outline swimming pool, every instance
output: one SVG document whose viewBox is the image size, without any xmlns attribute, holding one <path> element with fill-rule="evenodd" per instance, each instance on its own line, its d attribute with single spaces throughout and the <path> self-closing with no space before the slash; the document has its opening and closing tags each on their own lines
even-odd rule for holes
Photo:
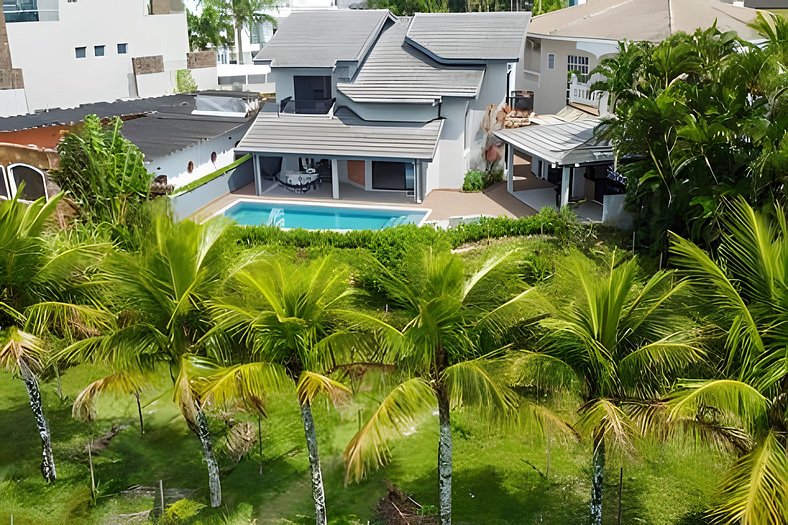
<svg viewBox="0 0 788 525">
<path fill-rule="evenodd" d="M 430 210 L 386 207 L 374 207 L 358 205 L 339 205 L 318 203 L 300 203 L 276 201 L 240 200 L 220 212 L 242 225 L 269 225 L 289 229 L 301 228 L 311 230 L 353 230 L 380 229 L 405 224 L 421 224 L 428 214 Z"/>
</svg>

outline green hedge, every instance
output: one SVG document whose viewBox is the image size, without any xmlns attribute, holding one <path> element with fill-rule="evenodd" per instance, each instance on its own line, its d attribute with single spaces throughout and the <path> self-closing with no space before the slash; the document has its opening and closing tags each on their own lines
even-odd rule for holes
<svg viewBox="0 0 788 525">
<path fill-rule="evenodd" d="M 380 230 L 362 230 L 343 232 L 296 230 L 284 230 L 269 226 L 237 226 L 235 232 L 238 241 L 245 246 L 272 246 L 300 248 L 367 249 L 382 263 L 396 266 L 408 252 L 416 247 L 455 248 L 465 244 L 488 239 L 539 234 L 552 235 L 564 239 L 572 237 L 580 226 L 575 214 L 567 209 L 560 212 L 546 208 L 535 215 L 516 219 L 502 217 L 496 218 L 483 218 L 476 223 L 464 224 L 446 230 L 425 226 L 406 225 Z"/>
<path fill-rule="evenodd" d="M 219 169 L 211 173 L 193 181 L 190 183 L 175 190 L 171 196 L 175 196 L 190 192 L 207 183 L 223 175 L 229 171 L 236 168 L 251 158 L 251 154 L 246 154 L 230 164 Z"/>
</svg>

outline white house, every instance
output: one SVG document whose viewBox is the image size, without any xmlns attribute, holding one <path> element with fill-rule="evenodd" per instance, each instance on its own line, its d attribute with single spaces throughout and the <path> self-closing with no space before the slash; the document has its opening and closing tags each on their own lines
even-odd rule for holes
<svg viewBox="0 0 788 525">
<path fill-rule="evenodd" d="M 79 124 L 87 115 L 94 114 L 105 120 L 115 116 L 123 118 L 122 134 L 142 150 L 146 167 L 154 175 L 166 175 L 169 183 L 177 189 L 230 164 L 235 160 L 234 149 L 248 128 L 259 107 L 259 99 L 256 94 L 218 91 L 193 94 L 181 94 L 103 103 L 88 104 L 72 109 L 55 109 L 47 112 L 0 118 L 0 144 L 17 144 L 53 151 L 64 132 Z M 0 165 L 14 159 L 0 158 Z"/>
<path fill-rule="evenodd" d="M 481 126 L 506 100 L 513 83 L 512 71 L 521 54 L 530 14 L 524 13 L 417 14 L 413 17 L 395 17 L 386 10 L 348 10 L 293 12 L 255 59 L 255 63 L 270 66 L 269 80 L 276 85 L 276 104 L 265 106 L 238 147 L 239 152 L 254 154 L 257 191 L 262 193 L 265 178 L 284 180 L 312 168 L 330 185 L 333 198 L 340 198 L 343 185 L 365 190 L 403 192 L 419 203 L 427 193 L 437 188 L 460 189 L 466 169 L 485 166 L 484 156 L 494 137 Z"/>
<path fill-rule="evenodd" d="M 59 107 L 72 107 L 85 103 L 149 96 L 159 96 L 174 90 L 177 69 L 187 69 L 188 40 L 185 11 L 181 0 L 3 0 L 3 7 L 8 41 L 0 43 L 9 45 L 13 70 L 21 71 L 25 110 L 30 112 Z M 9 96 L 0 92 L 0 109 L 3 115 L 23 112 L 3 101 Z"/>
<path fill-rule="evenodd" d="M 516 77 L 516 89 L 534 92 L 534 109 L 537 114 L 550 114 L 559 111 L 569 102 L 581 104 L 587 107 L 599 107 L 600 96 L 589 91 L 589 73 L 597 66 L 602 58 L 617 53 L 618 41 L 625 40 L 658 42 L 679 31 L 693 33 L 696 29 L 710 27 L 715 21 L 721 31 L 736 31 L 743 39 L 756 40 L 761 37 L 746 25 L 755 18 L 757 11 L 717 0 L 588 0 L 585 3 L 534 17 L 530 24 L 523 56 Z M 570 86 L 572 73 L 579 79 L 574 86 Z"/>
</svg>

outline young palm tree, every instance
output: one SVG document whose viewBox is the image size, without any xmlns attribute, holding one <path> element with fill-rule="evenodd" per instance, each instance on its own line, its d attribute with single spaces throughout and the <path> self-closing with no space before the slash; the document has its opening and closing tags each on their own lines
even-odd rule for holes
<svg viewBox="0 0 788 525">
<path fill-rule="evenodd" d="M 323 393 L 337 404 L 350 394 L 350 389 L 328 375 L 351 364 L 356 345 L 362 342 L 358 335 L 343 328 L 339 321 L 344 314 L 352 294 L 347 271 L 328 257 L 300 265 L 291 263 L 280 258 L 258 257 L 240 266 L 234 273 L 226 286 L 232 291 L 226 298 L 211 303 L 215 322 L 222 331 L 245 342 L 252 357 L 209 374 L 204 394 L 206 399 L 221 403 L 232 398 L 264 400 L 266 392 L 295 387 L 302 417 L 309 459 L 317 525 L 327 525 L 327 513 L 316 431 L 311 406 L 317 395 Z"/>
<path fill-rule="evenodd" d="M 86 244 L 76 247 L 67 245 L 58 247 L 54 238 L 45 238 L 44 230 L 62 195 L 58 195 L 48 202 L 42 198 L 28 205 L 15 200 L 0 201 L 0 368 L 21 378 L 26 386 L 42 444 L 41 473 L 48 482 L 56 481 L 56 472 L 49 426 L 44 413 L 39 383 L 39 375 L 48 366 L 47 338 L 53 337 L 76 337 L 91 331 L 102 324 L 103 316 L 90 300 L 89 289 L 83 286 L 91 265 L 96 263 L 105 247 L 97 244 Z"/>
<path fill-rule="evenodd" d="M 90 414 L 96 397 L 103 393 L 138 393 L 145 381 L 145 376 L 155 372 L 162 366 L 169 367 L 175 383 L 175 396 L 187 424 L 200 440 L 209 476 L 210 501 L 213 508 L 221 505 L 221 487 L 218 465 L 213 454 L 211 438 L 200 400 L 191 387 L 190 367 L 185 365 L 191 355 L 204 351 L 203 335 L 212 327 L 205 303 L 218 293 L 224 274 L 226 262 L 222 256 L 222 238 L 228 224 L 223 221 L 211 220 L 201 225 L 188 221 L 175 222 L 163 209 L 154 215 L 152 230 L 138 252 L 117 252 L 108 257 L 103 269 L 102 283 L 107 294 L 113 298 L 115 311 L 119 312 L 111 330 L 72 345 L 63 352 L 67 359 L 89 359 L 105 363 L 115 368 L 115 373 L 88 386 L 78 398 L 74 411 L 76 416 Z"/>
<path fill-rule="evenodd" d="M 480 270 L 468 277 L 461 258 L 449 253 L 428 251 L 401 279 L 380 267 L 381 282 L 397 312 L 407 320 L 401 329 L 371 316 L 357 314 L 355 319 L 379 331 L 390 350 L 386 360 L 397 365 L 403 379 L 382 401 L 345 449 L 346 480 L 361 480 L 369 470 L 379 467 L 389 459 L 389 440 L 409 430 L 422 417 L 433 413 L 437 404 L 440 431 L 438 450 L 439 500 L 440 521 L 442 525 L 451 524 L 452 440 L 450 420 L 450 410 L 466 406 L 501 415 L 511 413 L 515 407 L 513 395 L 493 369 L 500 364 L 500 352 L 496 352 L 498 336 L 522 319 L 521 307 L 530 289 L 507 301 L 500 301 L 492 279 L 487 277 L 507 259 L 503 256 L 490 258 Z"/>
<path fill-rule="evenodd" d="M 723 238 L 715 261 L 693 243 L 676 236 L 673 240 L 674 261 L 695 292 L 692 296 L 721 334 L 720 355 L 709 361 L 716 365 L 716 374 L 712 379 L 681 382 L 673 396 L 671 417 L 674 422 L 711 417 L 721 431 L 705 434 L 707 438 L 725 442 L 735 441 L 743 452 L 721 481 L 717 501 L 711 513 L 715 523 L 747 525 L 776 525 L 788 522 L 788 360 L 788 226 L 784 209 L 777 204 L 770 213 L 759 213 L 740 199 L 727 207 Z M 744 430 L 744 437 L 730 427 Z"/>
<path fill-rule="evenodd" d="M 622 263 L 614 252 L 607 268 L 601 273 L 596 264 L 576 253 L 556 277 L 565 285 L 569 298 L 554 293 L 551 316 L 539 322 L 545 331 L 540 344 L 542 352 L 525 355 L 522 364 L 528 371 L 541 374 L 539 380 L 550 386 L 550 377 L 554 377 L 561 386 L 576 385 L 583 402 L 579 410 L 578 428 L 591 436 L 593 443 L 593 470 L 591 504 L 591 524 L 602 524 L 602 500 L 606 447 L 630 448 L 639 432 L 633 413 L 643 400 L 656 399 L 668 388 L 671 373 L 700 359 L 703 355 L 696 343 L 696 335 L 687 325 L 687 321 L 675 313 L 671 301 L 686 286 L 681 283 L 673 285 L 673 273 L 661 271 L 643 284 L 638 277 L 638 266 L 635 258 Z"/>
</svg>

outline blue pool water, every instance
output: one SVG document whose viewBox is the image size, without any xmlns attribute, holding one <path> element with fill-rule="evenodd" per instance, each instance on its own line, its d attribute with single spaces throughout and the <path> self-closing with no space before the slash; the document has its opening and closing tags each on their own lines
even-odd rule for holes
<svg viewBox="0 0 788 525">
<path fill-rule="evenodd" d="M 242 201 L 235 204 L 224 212 L 224 215 L 243 225 L 270 225 L 290 229 L 301 228 L 311 230 L 350 230 L 379 229 L 404 224 L 418 224 L 427 216 L 427 211 L 410 209 L 361 208 L 299 204 L 264 202 L 248 202 Z"/>
</svg>

